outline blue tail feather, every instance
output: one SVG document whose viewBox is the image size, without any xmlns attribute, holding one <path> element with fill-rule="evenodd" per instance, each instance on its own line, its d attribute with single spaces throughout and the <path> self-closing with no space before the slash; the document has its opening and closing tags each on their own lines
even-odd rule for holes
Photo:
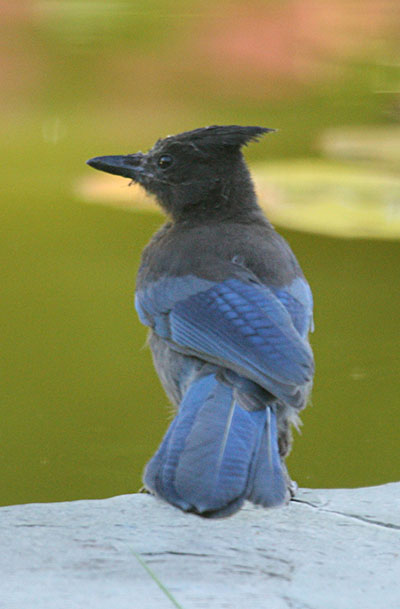
<svg viewBox="0 0 400 609">
<path fill-rule="evenodd" d="M 246 499 L 265 506 L 273 506 L 285 503 L 287 496 L 287 483 L 278 450 L 277 433 L 275 415 L 270 408 L 251 412 L 244 409 L 236 402 L 232 388 L 216 379 L 214 373 L 196 379 L 185 394 L 178 413 L 165 436 L 159 449 L 146 468 L 144 479 L 146 487 L 155 494 L 186 511 L 194 511 L 200 514 L 217 517 L 226 516 L 238 510 Z"/>
<path fill-rule="evenodd" d="M 171 463 L 171 453 L 176 446 L 173 440 L 173 433 L 178 422 L 176 417 L 172 422 L 161 444 L 156 453 L 147 465 L 145 469 L 143 478 L 146 488 L 156 495 L 163 498 L 167 501 L 185 511 L 191 510 L 191 505 L 183 500 L 176 492 L 174 486 L 168 479 L 168 473 L 173 468 L 168 468 L 168 464 Z"/>
<path fill-rule="evenodd" d="M 275 412 L 271 408 L 267 408 L 266 413 L 267 420 L 265 430 L 262 436 L 260 447 L 253 468 L 251 485 L 249 485 L 250 491 L 247 497 L 248 500 L 265 507 L 275 507 L 287 502 L 289 498 L 288 481 L 285 467 L 279 454 L 277 425 Z"/>
</svg>

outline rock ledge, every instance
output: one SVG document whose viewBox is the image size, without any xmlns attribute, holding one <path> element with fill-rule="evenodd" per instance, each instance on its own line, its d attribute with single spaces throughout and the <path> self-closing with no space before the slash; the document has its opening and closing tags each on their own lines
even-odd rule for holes
<svg viewBox="0 0 400 609">
<path fill-rule="evenodd" d="M 289 506 L 275 510 L 266 510 L 248 505 L 233 517 L 221 520 L 206 520 L 183 513 L 147 495 L 133 494 L 106 499 L 47 504 L 32 504 L 0 508 L 0 609 L 169 609 L 180 606 L 184 609 L 208 608 L 253 609 L 400 609 L 400 482 L 370 488 L 317 490 L 301 489 Z M 148 574 L 140 560 L 145 562 L 177 601 L 175 605 Z"/>
</svg>

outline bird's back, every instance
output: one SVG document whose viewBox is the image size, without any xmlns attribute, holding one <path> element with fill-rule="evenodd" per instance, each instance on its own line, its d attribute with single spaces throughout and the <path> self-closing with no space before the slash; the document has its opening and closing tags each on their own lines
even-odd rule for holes
<svg viewBox="0 0 400 609">
<path fill-rule="evenodd" d="M 298 277 L 304 277 L 299 265 L 287 242 L 273 228 L 263 216 L 259 215 L 251 222 L 222 221 L 217 223 L 181 224 L 166 224 L 155 234 L 143 253 L 141 266 L 138 275 L 137 286 L 140 290 L 144 282 L 155 281 L 164 276 L 180 277 L 191 274 L 203 279 L 215 281 L 224 281 L 241 267 L 251 272 L 262 284 L 274 287 L 278 287 L 289 284 Z"/>
</svg>

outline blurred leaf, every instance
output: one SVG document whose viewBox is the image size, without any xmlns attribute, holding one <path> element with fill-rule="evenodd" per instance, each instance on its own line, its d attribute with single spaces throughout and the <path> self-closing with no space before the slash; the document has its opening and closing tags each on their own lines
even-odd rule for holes
<svg viewBox="0 0 400 609">
<path fill-rule="evenodd" d="M 283 162 L 257 166 L 254 174 L 261 203 L 271 221 L 287 228 L 341 237 L 396 239 L 400 238 L 400 178 L 364 168 L 311 160 Z"/>
<path fill-rule="evenodd" d="M 75 186 L 75 193 L 89 203 L 101 204 L 133 211 L 142 210 L 155 212 L 160 210 L 156 203 L 154 198 L 146 194 L 143 188 L 134 183 L 130 183 L 118 176 L 103 174 L 95 174 L 95 175 L 80 179 Z"/>
<path fill-rule="evenodd" d="M 362 127 L 340 128 L 328 130 L 324 133 L 321 139 L 321 147 L 322 151 L 331 156 L 342 158 L 346 158 L 362 160 L 382 161 L 398 167 L 400 164 L 400 126 L 393 125 L 389 127 Z"/>
</svg>

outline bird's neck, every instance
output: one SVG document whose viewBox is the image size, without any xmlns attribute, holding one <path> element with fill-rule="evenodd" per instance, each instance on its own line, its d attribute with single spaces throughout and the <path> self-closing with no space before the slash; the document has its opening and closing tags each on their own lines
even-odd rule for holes
<svg viewBox="0 0 400 609">
<path fill-rule="evenodd" d="M 260 219 L 264 215 L 259 207 L 251 178 L 247 170 L 216 181 L 212 188 L 203 196 L 194 202 L 189 199 L 188 203 L 175 209 L 172 218 L 175 223 L 194 224 L 203 224 L 227 221 L 233 221 L 249 223 Z"/>
</svg>

